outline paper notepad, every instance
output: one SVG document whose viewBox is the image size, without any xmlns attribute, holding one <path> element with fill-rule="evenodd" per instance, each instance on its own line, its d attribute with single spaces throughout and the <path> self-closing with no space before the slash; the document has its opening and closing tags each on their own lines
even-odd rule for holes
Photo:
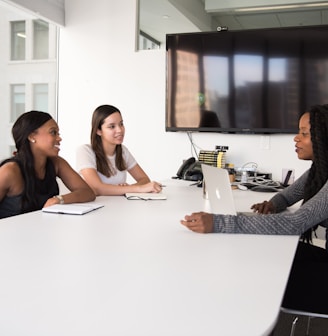
<svg viewBox="0 0 328 336">
<path fill-rule="evenodd" d="M 44 212 L 62 214 L 69 214 L 82 215 L 95 210 L 104 206 L 105 205 L 93 202 L 85 202 L 87 203 L 83 203 L 61 204 L 57 204 L 47 207 L 42 208 L 43 213 Z"/>
<path fill-rule="evenodd" d="M 127 199 L 132 200 L 166 200 L 167 198 L 167 196 L 165 194 L 161 193 L 126 193 L 125 196 Z"/>
</svg>

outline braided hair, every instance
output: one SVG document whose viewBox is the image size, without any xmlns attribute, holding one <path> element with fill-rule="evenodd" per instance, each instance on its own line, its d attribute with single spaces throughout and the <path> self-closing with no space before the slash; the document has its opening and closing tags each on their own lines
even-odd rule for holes
<svg viewBox="0 0 328 336">
<path fill-rule="evenodd" d="M 308 176 L 304 191 L 303 204 L 315 195 L 323 186 L 327 182 L 328 176 L 328 104 L 323 105 L 318 105 L 314 106 L 309 109 L 311 133 L 311 139 L 313 151 L 313 161 Z M 312 236 L 319 224 L 302 233 L 302 240 L 308 242 L 312 242 Z"/>
</svg>

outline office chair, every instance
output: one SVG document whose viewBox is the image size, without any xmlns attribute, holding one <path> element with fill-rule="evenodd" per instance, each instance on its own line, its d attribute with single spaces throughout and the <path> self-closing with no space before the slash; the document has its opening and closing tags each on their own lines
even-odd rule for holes
<svg viewBox="0 0 328 336">
<path fill-rule="evenodd" d="M 291 327 L 290 336 L 294 336 L 297 324 L 298 321 L 300 316 L 306 316 L 307 318 L 307 323 L 306 332 L 305 336 L 310 336 L 310 330 L 311 320 L 314 318 L 328 318 L 328 313 L 326 314 L 314 313 L 305 311 L 289 309 L 287 308 L 281 307 L 281 311 L 284 313 L 296 315 L 294 319 L 293 320 Z"/>
<path fill-rule="evenodd" d="M 306 299 L 307 303 L 308 309 L 301 309 L 297 306 L 303 301 L 301 299 L 296 303 L 293 302 L 292 305 L 289 301 L 289 307 L 284 307 L 284 302 L 282 305 L 280 310 L 284 313 L 296 315 L 292 323 L 290 334 L 290 336 L 294 336 L 296 328 L 297 323 L 299 319 L 299 316 L 307 316 L 307 323 L 306 336 L 310 336 L 310 326 L 312 318 L 323 318 L 328 319 L 328 301 L 326 305 L 318 304 L 316 295 Z M 319 247 L 324 251 L 325 244 L 325 240 L 319 239 L 314 239 L 313 245 Z M 318 294 L 320 296 L 320 290 Z"/>
</svg>

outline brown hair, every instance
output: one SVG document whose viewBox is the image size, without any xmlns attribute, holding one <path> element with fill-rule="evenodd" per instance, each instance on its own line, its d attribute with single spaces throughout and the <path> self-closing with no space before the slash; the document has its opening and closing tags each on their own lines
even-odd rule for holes
<svg viewBox="0 0 328 336">
<path fill-rule="evenodd" d="M 118 108 L 111 105 L 102 105 L 97 107 L 93 113 L 92 119 L 91 136 L 91 146 L 96 155 L 96 159 L 97 171 L 101 173 L 107 177 L 109 177 L 115 174 L 115 168 L 111 166 L 110 162 L 107 157 L 103 149 L 101 137 L 97 133 L 98 130 L 101 130 L 101 126 L 103 125 L 105 119 L 110 115 L 116 112 L 121 113 Z M 115 162 L 116 168 L 120 171 L 126 170 L 126 164 L 123 157 L 122 149 L 122 145 L 117 145 L 115 151 L 116 155 Z"/>
</svg>

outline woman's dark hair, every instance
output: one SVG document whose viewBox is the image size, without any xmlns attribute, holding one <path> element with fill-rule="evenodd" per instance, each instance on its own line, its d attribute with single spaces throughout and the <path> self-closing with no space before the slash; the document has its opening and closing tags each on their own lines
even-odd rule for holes
<svg viewBox="0 0 328 336">
<path fill-rule="evenodd" d="M 303 203 L 307 201 L 319 191 L 327 181 L 328 177 L 328 104 L 323 105 L 318 105 L 314 106 L 309 110 L 310 120 L 310 128 L 313 153 L 313 162 L 311 166 L 305 187 Z M 302 236 L 303 241 L 311 242 L 313 232 L 317 229 L 318 225 L 306 231 Z"/>
<path fill-rule="evenodd" d="M 35 172 L 34 159 L 31 149 L 28 137 L 35 131 L 52 118 L 50 114 L 38 111 L 28 111 L 30 112 L 23 113 L 15 122 L 12 128 L 12 133 L 15 143 L 17 152 L 14 157 L 8 159 L 2 162 L 1 165 L 11 161 L 16 162 L 19 166 L 24 180 L 25 186 L 22 195 L 22 203 L 21 205 L 23 213 L 37 209 L 37 205 L 35 199 L 37 177 Z"/>
<path fill-rule="evenodd" d="M 102 105 L 97 107 L 93 113 L 92 119 L 91 136 L 91 146 L 96 155 L 96 159 L 97 171 L 98 171 L 107 177 L 109 177 L 115 174 L 114 166 L 112 167 L 104 151 L 101 137 L 97 133 L 98 130 L 101 130 L 101 126 L 103 125 L 105 119 L 112 114 L 116 112 L 121 113 L 118 108 L 111 105 Z M 115 150 L 116 154 L 115 163 L 117 169 L 121 171 L 126 170 L 126 164 L 123 157 L 122 150 L 122 145 L 117 145 Z"/>
</svg>

